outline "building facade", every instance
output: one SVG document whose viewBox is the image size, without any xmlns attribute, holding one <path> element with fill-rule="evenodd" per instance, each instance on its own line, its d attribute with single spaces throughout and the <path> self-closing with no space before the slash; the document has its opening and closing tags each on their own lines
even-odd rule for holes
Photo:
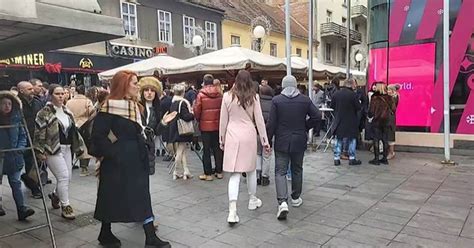
<svg viewBox="0 0 474 248">
<path fill-rule="evenodd" d="M 443 121 L 444 117 L 443 104 L 443 50 L 442 19 L 443 1 L 372 0 L 369 9 L 370 22 L 369 63 L 368 74 L 369 82 L 379 81 L 401 85 L 400 96 L 400 101 L 397 111 L 397 143 L 413 146 L 420 146 L 443 147 Z M 451 147 L 471 150 L 474 146 L 474 25 L 472 21 L 472 11 L 474 7 L 474 1 L 469 0 L 450 1 L 450 100 L 449 112 L 450 117 Z"/>
</svg>

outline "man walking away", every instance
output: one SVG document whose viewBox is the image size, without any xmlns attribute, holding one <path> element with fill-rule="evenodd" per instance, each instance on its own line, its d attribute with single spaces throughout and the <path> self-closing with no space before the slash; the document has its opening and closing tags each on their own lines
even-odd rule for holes
<svg viewBox="0 0 474 248">
<path fill-rule="evenodd" d="M 202 180 L 211 181 L 213 180 L 212 172 L 211 151 L 213 153 L 215 161 L 215 171 L 217 179 L 222 179 L 223 152 L 219 147 L 219 129 L 220 111 L 222 100 L 222 95 L 219 88 L 213 84 L 214 80 L 213 76 L 207 73 L 203 78 L 204 87 L 199 91 L 193 108 L 196 121 L 199 122 L 199 126 L 203 143 L 203 164 L 204 174 L 198 177 Z"/>
<path fill-rule="evenodd" d="M 269 120 L 267 126 L 269 141 L 275 136 L 274 146 L 275 154 L 275 180 L 278 204 L 279 204 L 277 217 L 280 221 L 286 219 L 288 212 L 288 193 L 286 176 L 289 164 L 291 163 L 292 184 L 291 203 L 292 207 L 299 207 L 303 202 L 300 196 L 302 191 L 303 175 L 303 163 L 304 153 L 307 147 L 307 132 L 312 128 L 314 128 L 321 119 L 321 115 L 319 111 L 307 96 L 301 94 L 297 88 L 297 82 L 295 77 L 290 75 L 283 78 L 282 83 L 283 90 L 281 94 L 273 98 L 272 103 Z"/>
<path fill-rule="evenodd" d="M 353 89 L 355 82 L 353 79 L 349 79 L 344 82 L 344 86 L 334 94 L 331 103 L 331 108 L 334 108 L 335 117 L 333 129 L 333 133 L 336 138 L 336 143 L 334 153 L 334 165 L 339 166 L 340 164 L 341 154 L 344 143 L 348 143 L 349 161 L 349 165 L 360 165 L 361 161 L 356 159 L 356 151 L 357 139 L 359 132 L 359 122 L 358 113 L 361 108 L 361 105 L 357 96 Z"/>
<path fill-rule="evenodd" d="M 19 92 L 18 96 L 22 103 L 22 107 L 23 115 L 27 125 L 27 130 L 32 138 L 35 130 L 35 119 L 38 112 L 42 109 L 43 105 L 39 99 L 40 98 L 35 97 L 35 93 L 33 85 L 29 82 L 23 81 L 17 84 Z M 34 155 L 30 150 L 26 150 L 23 154 L 25 162 L 25 173 L 21 175 L 21 179 L 24 183 L 27 188 L 31 190 L 34 198 L 38 199 L 42 198 L 42 194 L 39 185 L 33 179 L 28 176 L 30 172 L 34 166 Z M 27 146 L 31 146 L 31 144 L 27 144 Z"/>
</svg>

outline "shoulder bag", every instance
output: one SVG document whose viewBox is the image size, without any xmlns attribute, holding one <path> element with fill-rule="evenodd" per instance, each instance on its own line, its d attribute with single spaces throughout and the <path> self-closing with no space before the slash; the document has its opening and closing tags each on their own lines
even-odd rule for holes
<svg viewBox="0 0 474 248">
<path fill-rule="evenodd" d="M 181 113 L 181 108 L 183 101 L 180 101 L 178 108 L 178 117 L 177 121 L 178 133 L 180 136 L 186 136 L 194 134 L 194 126 L 192 121 L 187 122 L 187 121 L 182 120 L 180 115 Z"/>
</svg>

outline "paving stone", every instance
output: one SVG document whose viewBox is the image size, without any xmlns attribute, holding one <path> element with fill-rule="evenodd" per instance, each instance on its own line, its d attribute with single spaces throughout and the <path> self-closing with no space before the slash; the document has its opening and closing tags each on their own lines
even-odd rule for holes
<svg viewBox="0 0 474 248">
<path fill-rule="evenodd" d="M 474 211 L 472 208 L 470 212 L 470 213 L 463 227 L 463 229 L 460 235 L 460 236 L 468 238 L 474 239 Z"/>
<path fill-rule="evenodd" d="M 172 243 L 173 247 L 174 247 L 173 243 L 175 242 L 186 245 L 187 246 L 198 246 L 206 242 L 207 240 L 206 238 L 200 237 L 200 236 L 187 231 L 179 230 L 177 230 L 169 234 L 163 236 L 163 238 L 171 243 Z"/>
<path fill-rule="evenodd" d="M 458 239 L 458 235 L 450 235 L 434 231 L 430 231 L 423 229 L 416 228 L 408 226 L 406 226 L 402 231 L 401 233 L 422 238 L 424 238 L 440 242 L 443 242 L 448 244 L 452 244 Z"/>
<path fill-rule="evenodd" d="M 373 247 L 374 248 L 378 246 L 362 243 L 360 243 L 350 240 L 344 239 L 344 238 L 335 237 L 321 247 L 326 248 L 369 248 Z"/>
<path fill-rule="evenodd" d="M 460 220 L 454 219 L 435 216 L 423 214 L 417 214 L 408 224 L 408 226 L 423 229 L 439 232 L 452 235 L 460 235 L 464 222 Z"/>
<path fill-rule="evenodd" d="M 402 243 L 406 243 L 417 247 L 436 248 L 446 248 L 448 244 L 441 242 L 436 241 L 429 239 L 423 238 L 410 235 L 401 233 L 394 240 Z"/>
<path fill-rule="evenodd" d="M 267 221 L 259 219 L 253 219 L 244 223 L 243 225 L 258 229 L 267 231 L 275 233 L 280 233 L 288 229 L 289 228 L 289 224 L 285 222 L 272 220 L 273 221 Z"/>
<path fill-rule="evenodd" d="M 237 244 L 241 247 L 256 247 L 265 242 L 260 240 L 259 240 L 243 235 L 236 234 L 228 232 L 227 232 L 213 239 L 217 241 L 224 243 L 228 245 L 233 245 Z"/>
<path fill-rule="evenodd" d="M 212 240 L 210 240 L 206 242 L 198 246 L 198 247 L 203 248 L 225 248 L 236 247 L 234 246 L 220 242 Z"/>
<path fill-rule="evenodd" d="M 302 239 L 299 237 L 294 238 L 294 237 L 286 235 L 280 235 L 282 234 L 278 235 L 277 235 L 271 239 L 266 241 L 266 243 L 269 243 L 275 245 L 279 247 L 316 247 L 319 245 L 314 242 L 309 242 L 306 240 Z"/>
<path fill-rule="evenodd" d="M 305 228 L 297 227 L 283 231 L 281 234 L 289 237 L 293 239 L 298 239 L 306 241 L 313 243 L 316 243 L 321 245 L 325 243 L 330 239 L 331 239 L 331 236 L 317 232 L 314 230 L 309 230 Z"/>
<path fill-rule="evenodd" d="M 347 230 L 343 230 L 334 237 L 336 237 L 357 242 L 357 243 L 361 243 L 369 245 L 374 245 L 379 247 L 382 246 L 386 246 L 390 241 L 390 239 L 386 239 L 378 237 L 375 235 L 369 234 L 365 232 L 361 231 L 361 232 L 357 231 L 357 232 Z"/>
<path fill-rule="evenodd" d="M 345 227 L 347 225 L 352 222 L 353 219 L 349 220 L 343 220 L 330 217 L 321 215 L 318 213 L 311 215 L 304 219 L 306 221 L 312 223 L 330 226 L 330 227 L 341 228 Z M 354 219 L 356 218 L 355 216 Z"/>
<path fill-rule="evenodd" d="M 401 231 L 403 229 L 403 225 L 393 223 L 385 221 L 385 219 L 379 220 L 381 219 L 376 219 L 364 217 L 362 217 L 355 220 L 354 223 L 366 226 L 368 226 L 381 229 L 390 231 L 397 232 Z"/>
</svg>

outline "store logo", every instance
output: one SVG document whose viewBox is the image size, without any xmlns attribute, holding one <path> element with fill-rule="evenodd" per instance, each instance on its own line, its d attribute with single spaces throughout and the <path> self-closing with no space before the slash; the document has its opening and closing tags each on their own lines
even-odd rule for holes
<svg viewBox="0 0 474 248">
<path fill-rule="evenodd" d="M 466 117 L 466 120 L 469 125 L 474 125 L 474 115 L 470 115 Z"/>
<path fill-rule="evenodd" d="M 153 57 L 155 53 L 155 49 L 150 47 L 144 47 L 134 46 L 122 45 L 114 44 L 110 43 L 110 46 L 109 53 L 114 56 L 125 57 L 130 58 L 145 59 Z"/>
<path fill-rule="evenodd" d="M 28 54 L 14 57 L 6 59 L 0 59 L 0 64 L 9 65 L 15 65 L 36 66 L 44 66 L 45 64 L 45 57 L 43 53 L 34 53 L 32 54 Z"/>
<path fill-rule="evenodd" d="M 91 69 L 93 66 L 93 62 L 88 58 L 82 58 L 80 61 L 79 66 L 84 69 Z"/>
<path fill-rule="evenodd" d="M 5 60 L 0 60 L 0 64 L 10 65 L 10 60 L 8 59 L 3 59 Z"/>
</svg>

